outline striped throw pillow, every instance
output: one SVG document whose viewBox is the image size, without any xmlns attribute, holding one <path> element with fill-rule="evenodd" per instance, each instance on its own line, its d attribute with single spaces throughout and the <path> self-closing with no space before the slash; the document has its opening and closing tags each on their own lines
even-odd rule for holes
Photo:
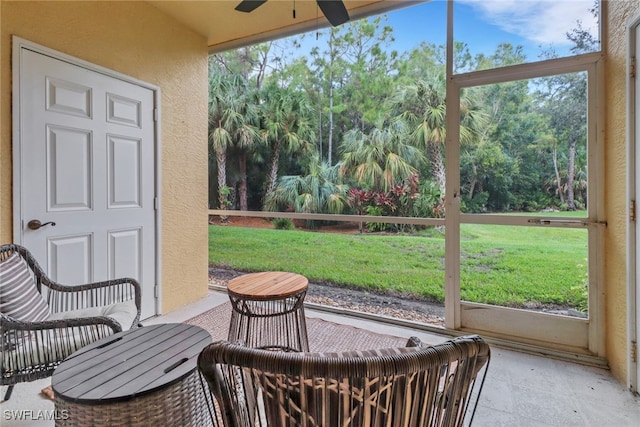
<svg viewBox="0 0 640 427">
<path fill-rule="evenodd" d="M 7 259 L 0 262 L 0 312 L 7 316 L 20 321 L 36 322 L 45 320 L 49 315 L 49 308 L 44 299 L 37 289 L 33 278 L 25 261 L 20 257 L 18 253 L 15 253 Z"/>
</svg>

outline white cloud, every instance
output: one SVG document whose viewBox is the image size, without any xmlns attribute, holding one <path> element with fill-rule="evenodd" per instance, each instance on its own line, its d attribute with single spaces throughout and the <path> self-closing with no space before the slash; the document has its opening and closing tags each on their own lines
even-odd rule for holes
<svg viewBox="0 0 640 427">
<path fill-rule="evenodd" d="M 587 30 L 597 37 L 597 22 L 589 11 L 594 5 L 594 0 L 458 0 L 481 12 L 483 20 L 504 30 L 539 44 L 561 46 L 569 43 L 566 37 L 566 33 L 577 26 L 577 21 L 581 21 L 583 29 Z"/>
</svg>

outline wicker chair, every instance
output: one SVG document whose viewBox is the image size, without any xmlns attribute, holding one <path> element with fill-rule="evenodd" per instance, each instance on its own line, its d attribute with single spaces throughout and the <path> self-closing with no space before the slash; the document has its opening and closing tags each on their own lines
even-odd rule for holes
<svg viewBox="0 0 640 427">
<path fill-rule="evenodd" d="M 4 400 L 8 400 L 15 384 L 50 377 L 56 366 L 65 358 L 80 348 L 106 336 L 137 326 L 140 318 L 141 296 L 140 285 L 133 279 L 126 278 L 82 285 L 64 286 L 50 279 L 27 249 L 18 245 L 0 245 L 0 385 L 8 386 Z M 31 309 L 27 315 L 17 314 L 15 306 L 20 304 L 10 301 L 12 291 L 16 294 L 29 296 L 39 309 Z M 15 283 L 19 273 L 21 286 L 10 288 L 9 283 Z"/>
<path fill-rule="evenodd" d="M 471 423 L 486 374 L 490 357 L 490 348 L 479 336 L 471 335 L 450 340 L 439 345 L 339 353 L 288 353 L 249 348 L 224 341 L 213 343 L 201 352 L 198 362 L 199 369 L 207 381 L 215 404 L 210 410 L 214 424 L 229 427 L 262 426 L 385 427 L 460 426 Z"/>
</svg>

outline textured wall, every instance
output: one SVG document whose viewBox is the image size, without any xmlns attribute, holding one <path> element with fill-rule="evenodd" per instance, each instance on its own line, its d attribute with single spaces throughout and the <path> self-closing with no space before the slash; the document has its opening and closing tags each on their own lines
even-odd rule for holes
<svg viewBox="0 0 640 427">
<path fill-rule="evenodd" d="M 156 85 L 161 88 L 162 224 L 162 287 L 163 313 L 206 295 L 208 270 L 207 187 L 208 180 L 207 149 L 207 47 L 205 38 L 191 31 L 145 2 L 11 2 L 1 1 L 0 54 L 1 91 L 0 108 L 0 243 L 12 242 L 11 139 L 11 35 L 17 35 L 25 39 Z"/>
<path fill-rule="evenodd" d="M 608 23 L 605 28 L 603 48 L 606 54 L 606 125 L 605 129 L 606 159 L 606 191 L 605 196 L 607 221 L 605 262 L 606 266 L 606 334 L 607 356 L 613 375 L 622 382 L 626 382 L 627 378 L 628 339 L 627 330 L 626 231 L 627 215 L 626 200 L 627 178 L 627 157 L 626 122 L 627 118 L 626 101 L 628 92 L 627 83 L 627 56 L 628 40 L 627 29 L 630 21 L 640 13 L 640 3 L 636 0 L 627 1 L 608 1 L 604 3 L 608 17 Z"/>
<path fill-rule="evenodd" d="M 11 34 L 17 35 L 60 51 L 158 85 L 162 91 L 162 215 L 163 311 L 172 310 L 205 294 L 207 280 L 207 228 L 206 71 L 206 44 L 203 38 L 189 31 L 151 6 L 141 2 L 82 2 L 64 3 L 8 2 L 2 1 L 0 17 L 0 243 L 12 241 L 11 192 Z M 606 334 L 607 354 L 613 374 L 622 382 L 626 381 L 627 350 L 626 215 L 627 170 L 626 165 L 626 108 L 627 26 L 630 20 L 640 13 L 640 1 L 605 1 L 604 6 L 609 23 L 605 28 L 603 47 L 606 53 L 606 215 L 608 222 L 606 233 Z"/>
</svg>

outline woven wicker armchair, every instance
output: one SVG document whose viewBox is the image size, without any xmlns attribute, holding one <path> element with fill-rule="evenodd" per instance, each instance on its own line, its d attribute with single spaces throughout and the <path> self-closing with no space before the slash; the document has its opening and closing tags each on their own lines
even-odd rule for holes
<svg viewBox="0 0 640 427">
<path fill-rule="evenodd" d="M 227 427 L 264 426 L 382 427 L 459 426 L 471 423 L 486 374 L 490 357 L 490 347 L 478 336 L 473 335 L 453 339 L 439 345 L 339 353 L 284 353 L 249 348 L 224 341 L 214 343 L 203 350 L 199 357 L 198 366 L 207 381 L 215 404 L 211 411 L 214 425 L 222 424 Z"/>
<path fill-rule="evenodd" d="M 51 376 L 56 366 L 65 358 L 80 348 L 106 336 L 137 326 L 140 318 L 141 296 L 140 285 L 133 279 L 126 278 L 81 285 L 65 286 L 55 282 L 48 277 L 28 250 L 18 245 L 1 245 L 0 252 L 0 384 L 8 387 L 4 400 L 9 400 L 15 383 L 32 381 Z M 11 301 L 12 293 L 31 298 L 29 303 Z M 19 316 L 16 308 L 17 304 L 22 306 Z M 14 286 L 17 278 L 20 283 L 18 287 Z"/>
</svg>

